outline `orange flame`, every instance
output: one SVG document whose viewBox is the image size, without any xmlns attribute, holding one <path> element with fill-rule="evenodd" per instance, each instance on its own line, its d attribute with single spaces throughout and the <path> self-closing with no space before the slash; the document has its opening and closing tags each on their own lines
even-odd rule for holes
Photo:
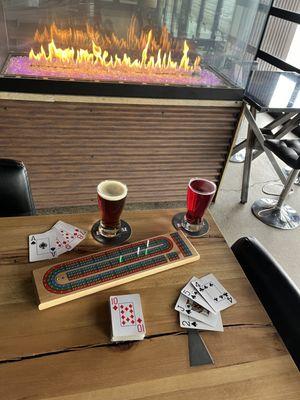
<svg viewBox="0 0 300 400">
<path fill-rule="evenodd" d="M 126 67 L 140 69 L 178 70 L 189 71 L 194 71 L 199 69 L 200 61 L 200 57 L 196 57 L 194 64 L 190 66 L 188 54 L 189 48 L 185 40 L 182 56 L 179 63 L 173 60 L 171 52 L 167 53 L 162 53 L 161 49 L 158 50 L 156 57 L 148 54 L 152 35 L 152 31 L 149 31 L 146 44 L 142 52 L 140 60 L 137 58 L 132 60 L 131 57 L 124 53 L 122 59 L 116 54 L 110 55 L 108 51 L 104 50 L 93 41 L 92 44 L 92 51 L 84 49 L 75 50 L 73 47 L 64 49 L 56 47 L 54 40 L 51 41 L 48 45 L 48 56 L 42 44 L 39 52 L 35 53 L 32 48 L 29 54 L 29 58 L 34 61 L 41 63 L 58 63 L 62 65 L 68 65 L 72 64 L 72 66 L 85 63 L 103 67 L 110 67 L 114 68 L 119 67 Z"/>
<path fill-rule="evenodd" d="M 53 23 L 49 30 L 45 27 L 42 32 L 36 31 L 34 38 L 36 42 L 40 43 L 40 49 L 36 54 L 32 48 L 29 53 L 29 59 L 41 66 L 71 67 L 86 66 L 113 68 L 129 68 L 139 70 L 149 70 L 157 72 L 169 72 L 187 71 L 196 72 L 200 70 L 200 56 L 196 57 L 193 64 L 190 64 L 190 59 L 188 55 L 189 47 L 185 40 L 181 52 L 181 58 L 179 62 L 174 60 L 172 54 L 180 51 L 178 41 L 171 39 L 168 31 L 164 25 L 158 43 L 150 30 L 148 33 L 142 32 L 139 37 L 136 35 L 137 25 L 137 20 L 133 16 L 127 33 L 127 39 L 119 38 L 114 34 L 109 36 L 101 34 L 88 24 L 86 27 L 86 32 L 72 28 L 60 29 Z M 137 57 L 129 57 L 128 51 L 140 55 Z M 58 48 L 57 43 L 62 46 Z M 122 56 L 119 55 L 121 51 Z"/>
<path fill-rule="evenodd" d="M 127 39 L 119 38 L 113 33 L 109 35 L 100 32 L 100 28 L 98 32 L 94 27 L 88 24 L 86 26 L 86 30 L 71 28 L 58 28 L 56 24 L 52 23 L 49 28 L 44 27 L 42 31 L 36 30 L 33 40 L 41 45 L 49 44 L 52 40 L 61 48 L 72 47 L 90 49 L 93 42 L 102 48 L 106 48 L 125 51 L 123 52 L 136 51 L 142 51 L 147 43 L 148 33 L 142 30 L 139 36 L 137 33 L 138 31 L 138 24 L 136 16 L 132 16 L 127 33 Z M 182 50 L 182 40 L 172 38 L 165 25 L 163 25 L 160 36 L 157 41 L 153 34 L 149 46 L 149 50 L 152 52 L 156 52 L 160 49 L 164 52 L 168 53 L 171 50 L 176 53 Z"/>
</svg>

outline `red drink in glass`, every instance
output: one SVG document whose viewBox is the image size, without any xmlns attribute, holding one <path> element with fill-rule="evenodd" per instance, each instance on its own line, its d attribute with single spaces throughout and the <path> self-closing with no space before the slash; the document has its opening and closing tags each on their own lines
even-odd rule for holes
<svg viewBox="0 0 300 400">
<path fill-rule="evenodd" d="M 120 222 L 120 217 L 125 204 L 127 193 L 127 186 L 119 181 L 107 180 L 100 183 L 97 188 L 98 200 L 98 205 L 100 212 L 100 218 L 99 230 L 102 235 L 108 237 L 113 237 L 117 235 L 119 231 L 121 223 Z"/>
<path fill-rule="evenodd" d="M 187 212 L 184 219 L 183 226 L 188 230 L 193 230 L 193 226 L 195 226 L 195 229 L 199 229 L 199 225 L 201 224 L 203 216 L 206 210 L 209 206 L 213 198 L 216 191 L 216 185 L 212 182 L 205 179 L 197 178 L 192 178 L 189 183 L 187 193 Z"/>
</svg>

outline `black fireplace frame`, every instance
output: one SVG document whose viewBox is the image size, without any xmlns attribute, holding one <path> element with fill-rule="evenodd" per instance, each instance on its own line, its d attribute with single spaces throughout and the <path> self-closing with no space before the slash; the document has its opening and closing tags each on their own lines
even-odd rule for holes
<svg viewBox="0 0 300 400">
<path fill-rule="evenodd" d="M 138 84 L 118 83 L 110 83 L 83 81 L 76 81 L 33 78 L 4 77 L 0 77 L 0 91 L 46 94 L 91 96 L 116 97 L 145 98 L 176 99 L 211 100 L 234 100 L 238 101 L 242 99 L 244 91 L 242 88 L 233 88 L 197 87 L 187 86 Z"/>
</svg>

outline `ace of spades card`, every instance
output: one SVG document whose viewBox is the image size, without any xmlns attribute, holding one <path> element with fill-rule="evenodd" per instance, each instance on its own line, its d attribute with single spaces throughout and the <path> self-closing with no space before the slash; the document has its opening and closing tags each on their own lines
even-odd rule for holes
<svg viewBox="0 0 300 400">
<path fill-rule="evenodd" d="M 50 230 L 40 234 L 29 235 L 29 261 L 32 262 L 36 261 L 49 259 L 57 257 L 58 254 L 56 242 L 57 240 L 57 232 L 53 231 L 54 230 Z"/>
</svg>

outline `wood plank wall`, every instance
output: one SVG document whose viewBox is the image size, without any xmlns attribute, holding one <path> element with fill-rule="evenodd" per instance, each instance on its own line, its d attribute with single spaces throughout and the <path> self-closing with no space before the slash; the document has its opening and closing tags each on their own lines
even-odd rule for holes
<svg viewBox="0 0 300 400">
<path fill-rule="evenodd" d="M 219 182 L 237 122 L 240 106 L 220 107 L 131 104 L 107 104 L 23 101 L 0 100 L 0 136 L 1 156 L 24 161 L 29 172 L 33 194 L 37 208 L 85 205 L 96 204 L 96 186 L 101 180 L 109 178 L 121 180 L 127 184 L 129 189 L 128 202 L 184 201 L 189 177 L 200 176 Z"/>
</svg>

